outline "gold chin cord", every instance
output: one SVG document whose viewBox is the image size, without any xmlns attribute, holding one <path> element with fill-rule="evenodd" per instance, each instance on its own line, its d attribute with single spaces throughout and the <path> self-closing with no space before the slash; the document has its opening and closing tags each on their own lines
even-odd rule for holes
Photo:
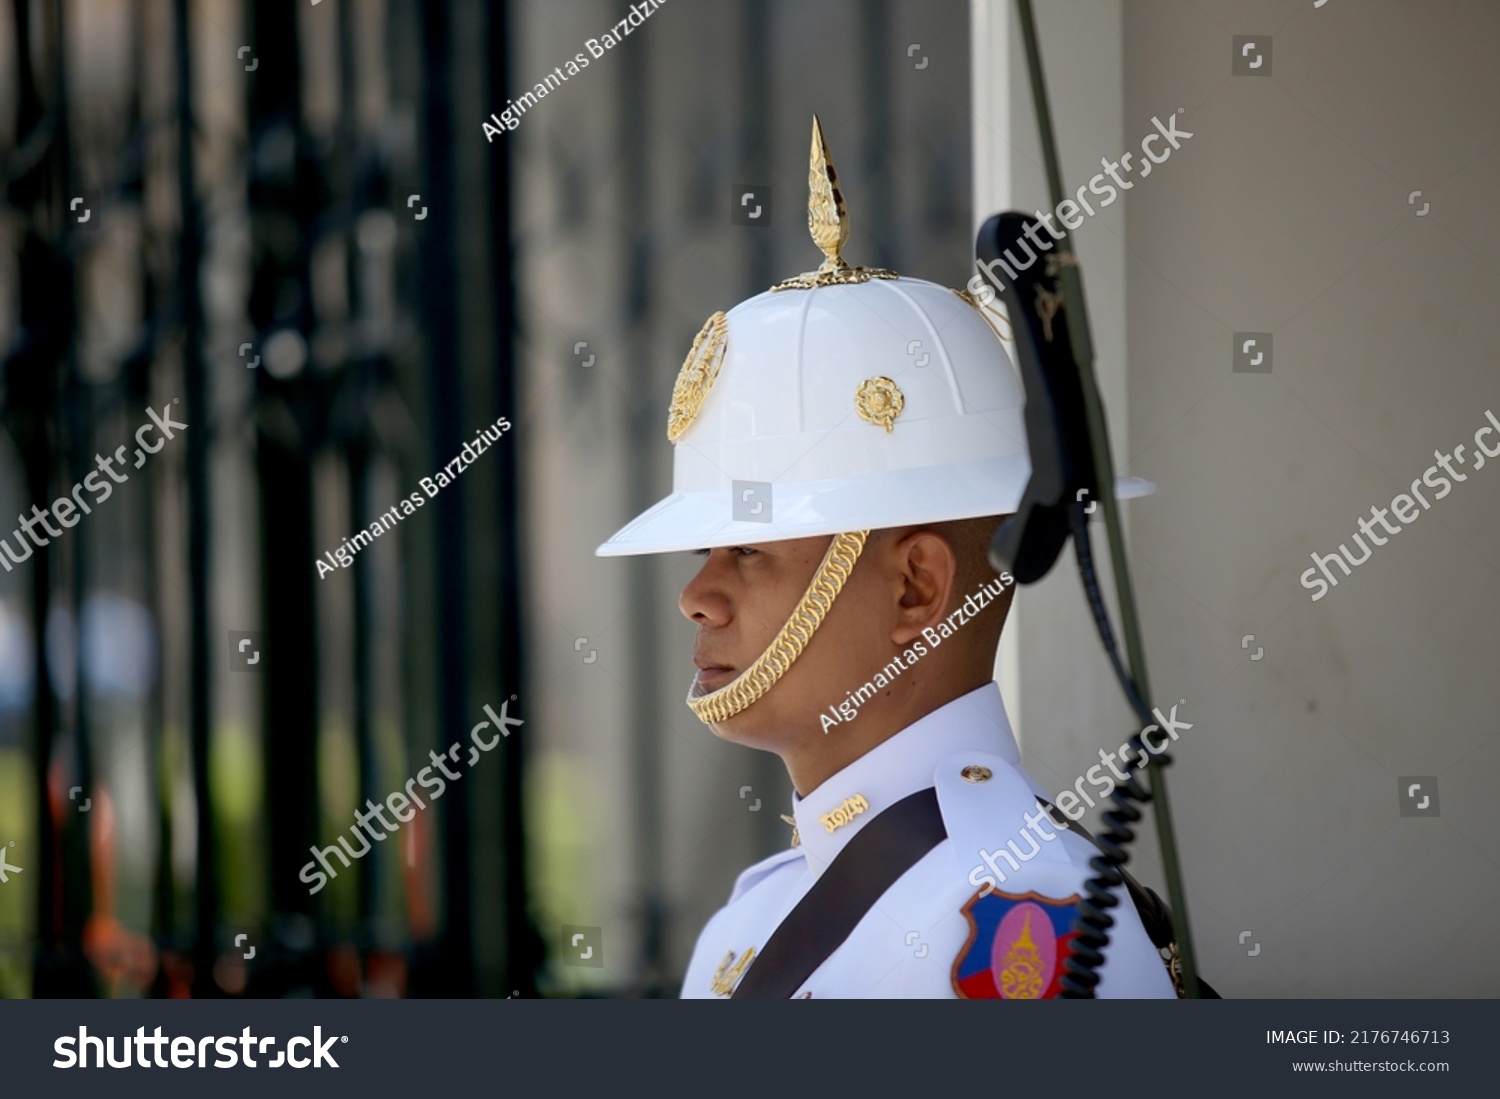
<svg viewBox="0 0 1500 1099">
<path fill-rule="evenodd" d="M 722 722 L 742 712 L 766 694 L 799 657 L 824 619 L 849 576 L 866 543 L 869 529 L 836 535 L 801 599 L 775 638 L 746 670 L 724 687 L 701 697 L 687 696 L 687 705 L 702 722 L 709 724 Z"/>
</svg>

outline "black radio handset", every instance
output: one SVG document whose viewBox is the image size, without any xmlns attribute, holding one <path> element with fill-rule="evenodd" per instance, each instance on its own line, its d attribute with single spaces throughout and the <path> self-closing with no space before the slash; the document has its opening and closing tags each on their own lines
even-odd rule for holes
<svg viewBox="0 0 1500 1099">
<path fill-rule="evenodd" d="M 1021 585 L 1036 582 L 1050 570 L 1070 536 L 1069 508 L 1082 497 L 1096 498 L 1094 461 L 1081 390 L 1056 273 L 1059 264 L 1072 258 L 1034 249 L 1025 238 L 1028 226 L 1040 226 L 1040 221 L 1012 212 L 991 216 L 980 229 L 976 242 L 976 255 L 1006 305 L 1015 333 L 1017 358 L 1026 395 L 1025 418 L 1032 473 L 1015 515 L 1000 527 L 992 547 L 992 560 L 1010 570 Z M 1051 245 L 1050 237 L 1033 229 L 1030 238 Z"/>
</svg>

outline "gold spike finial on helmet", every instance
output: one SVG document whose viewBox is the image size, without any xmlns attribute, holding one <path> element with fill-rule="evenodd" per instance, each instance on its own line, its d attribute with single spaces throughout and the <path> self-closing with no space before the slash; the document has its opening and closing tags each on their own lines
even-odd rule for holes
<svg viewBox="0 0 1500 1099">
<path fill-rule="evenodd" d="M 849 222 L 835 167 L 818 118 L 815 114 L 812 123 L 809 181 L 808 223 L 811 237 L 826 257 L 820 270 L 834 270 L 843 265 L 841 251 L 849 236 Z"/>
<path fill-rule="evenodd" d="M 771 289 L 778 290 L 863 282 L 873 278 L 893 279 L 898 277 L 893 270 L 850 266 L 840 254 L 849 234 L 849 220 L 834 164 L 818 118 L 815 114 L 812 121 L 809 179 L 808 223 L 810 235 L 825 257 L 821 267 L 775 284 Z"/>
</svg>

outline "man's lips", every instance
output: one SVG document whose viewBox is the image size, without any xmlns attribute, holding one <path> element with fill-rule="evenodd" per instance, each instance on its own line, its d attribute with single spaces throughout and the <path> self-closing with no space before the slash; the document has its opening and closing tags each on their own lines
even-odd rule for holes
<svg viewBox="0 0 1500 1099">
<path fill-rule="evenodd" d="M 732 681 L 737 673 L 733 667 L 695 655 L 693 662 L 698 671 L 695 680 L 695 685 L 699 693 L 708 693 Z"/>
</svg>

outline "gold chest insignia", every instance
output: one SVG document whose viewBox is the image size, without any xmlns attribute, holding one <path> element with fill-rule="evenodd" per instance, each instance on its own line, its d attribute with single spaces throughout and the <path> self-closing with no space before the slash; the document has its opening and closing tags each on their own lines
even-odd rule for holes
<svg viewBox="0 0 1500 1099">
<path fill-rule="evenodd" d="M 893 430 L 893 424 L 904 408 L 904 395 L 892 379 L 880 375 L 862 382 L 855 393 L 855 410 L 865 422 L 884 427 L 888 434 Z"/>
<path fill-rule="evenodd" d="M 718 997 L 729 998 L 755 956 L 755 950 L 752 946 L 736 959 L 736 953 L 732 950 L 728 951 L 718 966 L 711 981 L 711 990 Z"/>
<path fill-rule="evenodd" d="M 695 338 L 675 383 L 668 417 L 667 434 L 669 441 L 675 443 L 692 424 L 718 375 L 727 345 L 727 318 L 723 312 L 716 312 L 708 320 Z"/>
<path fill-rule="evenodd" d="M 832 833 L 838 828 L 850 823 L 856 816 L 863 813 L 869 809 L 869 803 L 862 794 L 857 794 L 848 799 L 838 807 L 818 818 L 827 832 Z"/>
</svg>

